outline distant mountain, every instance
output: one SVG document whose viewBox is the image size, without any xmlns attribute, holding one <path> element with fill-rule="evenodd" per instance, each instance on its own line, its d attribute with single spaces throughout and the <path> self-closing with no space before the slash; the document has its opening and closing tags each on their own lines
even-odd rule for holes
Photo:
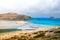
<svg viewBox="0 0 60 40">
<path fill-rule="evenodd" d="M 50 18 L 54 19 L 56 17 L 52 16 Z"/>
<path fill-rule="evenodd" d="M 0 14 L 0 20 L 28 20 L 33 19 L 29 16 L 23 15 L 15 13 L 3 13 L 5 14 Z"/>
<path fill-rule="evenodd" d="M 56 18 L 53 16 L 49 17 L 52 19 L 57 19 L 55 20 L 59 19 L 60 21 L 60 18 Z"/>
</svg>

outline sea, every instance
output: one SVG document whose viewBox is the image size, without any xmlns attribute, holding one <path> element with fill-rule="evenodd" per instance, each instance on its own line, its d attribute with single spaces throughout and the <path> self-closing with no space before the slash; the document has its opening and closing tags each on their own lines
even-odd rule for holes
<svg viewBox="0 0 60 40">
<path fill-rule="evenodd" d="M 32 18 L 32 20 L 28 20 L 25 22 L 31 23 L 29 24 L 34 25 L 40 27 L 60 27 L 60 19 L 54 18 Z"/>
</svg>

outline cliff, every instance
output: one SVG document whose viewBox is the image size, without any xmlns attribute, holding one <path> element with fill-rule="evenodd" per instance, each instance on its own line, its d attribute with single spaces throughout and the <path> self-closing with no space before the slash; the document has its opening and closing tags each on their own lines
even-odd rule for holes
<svg viewBox="0 0 60 40">
<path fill-rule="evenodd" d="M 29 16 L 23 15 L 15 13 L 3 13 L 5 14 L 0 14 L 0 20 L 30 20 L 32 18 Z"/>
</svg>

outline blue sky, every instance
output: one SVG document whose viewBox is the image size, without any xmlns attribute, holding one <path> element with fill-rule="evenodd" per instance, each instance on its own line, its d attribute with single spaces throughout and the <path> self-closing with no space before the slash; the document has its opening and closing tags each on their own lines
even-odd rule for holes
<svg viewBox="0 0 60 40">
<path fill-rule="evenodd" d="M 60 0 L 0 0 L 0 14 L 5 13 L 11 12 L 15 12 L 19 14 L 30 15 L 28 16 L 35 17 L 48 17 L 53 16 L 59 18 L 60 18 Z"/>
</svg>

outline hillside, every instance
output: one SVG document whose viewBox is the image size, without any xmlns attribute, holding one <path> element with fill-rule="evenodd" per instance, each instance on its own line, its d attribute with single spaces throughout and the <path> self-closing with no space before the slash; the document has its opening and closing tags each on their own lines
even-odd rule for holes
<svg viewBox="0 0 60 40">
<path fill-rule="evenodd" d="M 29 16 L 23 15 L 15 13 L 3 13 L 5 14 L 0 14 L 0 20 L 30 20 L 32 18 Z"/>
</svg>

